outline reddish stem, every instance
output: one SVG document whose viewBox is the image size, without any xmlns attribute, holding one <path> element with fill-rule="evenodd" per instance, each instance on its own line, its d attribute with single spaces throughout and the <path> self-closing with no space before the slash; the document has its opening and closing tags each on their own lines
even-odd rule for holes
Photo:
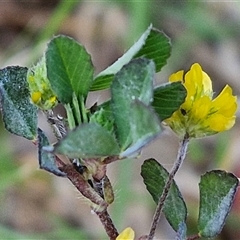
<svg viewBox="0 0 240 240">
<path fill-rule="evenodd" d="M 72 183 L 81 193 L 84 196 L 88 199 L 94 204 L 90 207 L 92 207 L 94 211 L 98 216 L 100 220 L 103 225 L 106 232 L 110 239 L 111 240 L 115 240 L 118 235 L 118 233 L 107 211 L 107 207 L 108 205 L 104 199 L 94 190 L 82 176 L 79 172 L 76 171 L 72 165 L 68 165 L 64 164 L 61 160 L 58 159 L 57 161 L 60 166 L 61 164 L 60 170 L 67 174 L 68 179 L 72 182 Z"/>
<path fill-rule="evenodd" d="M 104 227 L 106 232 L 108 235 L 110 239 L 111 240 L 115 240 L 118 235 L 119 235 L 117 230 L 114 225 L 111 219 L 111 218 L 108 213 L 106 209 L 105 211 L 96 213 L 98 216 Z"/>
<path fill-rule="evenodd" d="M 89 184 L 75 168 L 71 165 L 65 165 L 65 166 L 58 168 L 62 171 L 67 174 L 68 179 L 69 179 L 76 188 L 80 191 L 82 195 L 88 199 L 93 203 L 97 205 L 96 208 L 97 206 L 98 211 L 102 211 L 107 208 L 108 205 L 104 200 Z"/>
</svg>

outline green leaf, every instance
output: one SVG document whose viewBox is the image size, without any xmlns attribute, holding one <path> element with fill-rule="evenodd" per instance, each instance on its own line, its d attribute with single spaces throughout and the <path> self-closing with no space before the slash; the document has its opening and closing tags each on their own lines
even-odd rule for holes
<svg viewBox="0 0 240 240">
<path fill-rule="evenodd" d="M 153 28 L 148 36 L 144 45 L 141 49 L 134 57 L 135 58 L 144 57 L 153 60 L 155 64 L 156 70 L 156 72 L 159 72 L 163 66 L 165 66 L 167 62 L 167 60 L 170 56 L 171 52 L 171 46 L 170 39 L 162 32 L 158 30 Z"/>
<path fill-rule="evenodd" d="M 58 176 L 66 176 L 66 174 L 59 170 L 56 164 L 54 155 L 43 150 L 43 147 L 49 145 L 49 142 L 47 138 L 42 130 L 38 128 L 38 157 L 40 168 L 50 172 Z"/>
<path fill-rule="evenodd" d="M 93 80 L 93 68 L 90 55 L 86 51 L 84 47 L 77 42 L 71 38 L 64 36 L 57 36 L 51 40 L 46 51 L 46 55 L 47 75 L 50 82 L 53 90 L 56 94 L 61 103 L 70 103 L 72 100 L 72 95 L 74 91 L 78 98 L 82 96 L 86 97 Z"/>
<path fill-rule="evenodd" d="M 136 99 L 136 100 L 131 103 L 131 115 L 129 118 L 130 129 L 129 134 L 132 140 L 132 144 L 124 151 L 120 154 L 120 158 L 130 157 L 134 157 L 139 151 L 143 147 L 147 144 L 158 135 L 161 131 L 160 123 L 158 118 L 152 108 L 145 105 L 141 102 Z M 96 106 L 96 111 L 90 118 L 90 122 L 94 122 L 99 124 L 111 132 L 117 132 L 114 129 L 114 120 L 113 113 L 111 110 L 111 101 L 109 100 L 98 106 Z"/>
<path fill-rule="evenodd" d="M 91 114 L 89 121 L 90 123 L 94 123 L 98 124 L 102 126 L 110 132 L 114 133 L 114 120 L 112 112 L 110 109 L 110 101 L 107 102 L 103 104 L 105 105 L 96 106 L 96 110 Z"/>
<path fill-rule="evenodd" d="M 117 138 L 119 142 L 122 149 L 125 150 L 132 142 L 132 137 L 130 132 L 131 104 L 137 99 L 141 101 L 148 106 L 152 98 L 153 90 L 153 79 L 155 71 L 154 63 L 147 59 L 134 59 L 128 64 L 123 67 L 116 75 L 114 79 L 113 83 L 111 87 L 112 99 L 112 109 L 115 120 Z M 140 119 L 137 121 L 141 121 L 141 117 Z"/>
<path fill-rule="evenodd" d="M 180 106 L 184 101 L 186 96 L 186 90 L 182 83 L 180 82 L 172 82 L 174 83 L 170 83 L 159 86 L 158 87 L 154 89 L 154 99 L 152 105 L 162 121 L 165 119 L 170 117 Z"/>
<path fill-rule="evenodd" d="M 149 159 L 144 161 L 141 170 L 141 174 L 144 180 L 145 186 L 146 184 L 147 189 L 153 198 L 154 202 L 155 201 L 157 205 L 163 191 L 163 189 L 168 178 L 169 174 L 166 169 L 162 166 L 154 159 Z M 178 188 L 174 180 L 170 189 L 169 194 L 164 204 L 163 211 L 168 221 L 175 231 L 178 231 L 180 224 L 186 223 L 187 212 L 186 205 Z"/>
<path fill-rule="evenodd" d="M 130 128 L 129 135 L 130 135 L 132 139 L 132 143 L 125 151 L 120 154 L 120 158 L 123 158 L 133 156 L 134 154 L 139 152 L 139 150 L 147 144 L 157 136 L 161 131 L 160 123 L 158 117 L 150 107 L 148 107 L 141 102 L 137 100 L 135 100 L 131 105 L 131 114 L 129 118 Z"/>
<path fill-rule="evenodd" d="M 208 172 L 202 176 L 201 175 L 201 180 L 199 185 L 200 189 L 200 207 L 199 212 L 198 227 L 200 236 L 208 238 L 212 238 L 219 234 L 224 226 L 226 217 L 230 211 L 233 201 L 235 197 L 237 188 L 239 183 L 237 178 L 232 173 L 228 173 L 224 171 L 218 170 Z"/>
<path fill-rule="evenodd" d="M 0 84 L 1 106 L 3 120 L 5 127 L 8 131 L 12 133 L 26 138 L 32 140 L 36 138 L 37 132 L 37 108 L 30 102 L 30 98 L 27 80 L 26 79 L 27 72 L 27 68 L 16 66 L 12 66 L 0 70 Z"/>
<path fill-rule="evenodd" d="M 153 60 L 156 66 L 157 73 L 165 64 L 170 55 L 171 51 L 171 46 L 169 38 L 162 32 L 155 29 L 150 25 L 146 31 L 142 35 L 136 43 L 121 57 L 113 64 L 103 71 L 96 76 L 93 84 L 90 91 L 102 90 L 103 89 L 109 88 L 113 80 L 114 76 L 122 67 L 128 63 L 134 58 L 144 57 Z"/>
<path fill-rule="evenodd" d="M 62 140 L 55 145 L 54 152 L 61 154 L 66 155 L 71 158 L 83 158 L 100 157 L 118 155 L 120 151 L 117 143 L 113 135 L 110 133 L 103 127 L 99 125 L 91 123 L 87 123 L 81 125 L 72 131 Z"/>
</svg>

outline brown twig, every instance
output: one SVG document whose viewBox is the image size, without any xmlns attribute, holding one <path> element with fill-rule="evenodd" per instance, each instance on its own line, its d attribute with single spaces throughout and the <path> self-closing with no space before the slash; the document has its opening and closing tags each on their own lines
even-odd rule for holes
<svg viewBox="0 0 240 240">
<path fill-rule="evenodd" d="M 92 206 L 93 208 L 97 207 L 95 211 L 102 211 L 106 209 L 108 205 L 104 200 L 90 185 L 75 168 L 71 165 L 66 165 L 62 167 L 61 166 L 60 170 L 67 174 L 68 179 L 70 180 L 75 187 L 79 190 L 81 194 L 89 200 L 92 202 L 90 203 L 96 204 L 96 206 Z"/>
<path fill-rule="evenodd" d="M 110 204 L 114 199 L 111 185 L 106 175 L 106 164 L 117 160 L 117 156 L 110 157 L 106 158 L 106 163 L 104 162 L 101 163 L 98 159 L 91 159 L 85 160 L 86 166 L 94 171 L 93 180 L 97 183 L 104 183 L 100 185 L 100 189 L 94 189 L 88 182 L 83 175 L 78 172 L 72 165 L 66 164 L 59 158 L 55 155 L 55 160 L 58 167 L 62 172 L 66 173 L 67 177 L 85 198 L 89 200 L 90 205 L 93 210 L 98 216 L 100 220 L 103 225 L 106 232 L 110 239 L 111 240 L 115 240 L 118 235 L 117 229 L 115 227 L 110 216 L 107 211 L 108 203 Z M 61 120 L 55 117 L 52 112 L 47 112 L 48 120 L 52 127 L 53 127 L 56 138 L 59 140 L 66 134 L 66 130 L 64 125 Z M 106 197 L 106 202 L 104 198 Z"/>
<path fill-rule="evenodd" d="M 188 143 L 189 143 L 189 139 L 188 136 L 185 136 L 183 140 L 180 143 L 178 154 L 176 161 L 170 173 L 167 181 L 163 190 L 163 192 L 160 198 L 156 209 L 155 212 L 150 230 L 150 232 L 148 236 L 148 240 L 152 240 L 154 237 L 156 229 L 160 219 L 161 214 L 164 204 L 169 192 L 171 186 L 174 179 L 175 175 L 179 169 L 186 155 Z"/>
<path fill-rule="evenodd" d="M 82 176 L 72 165 L 68 165 L 64 164 L 65 165 L 59 168 L 59 169 L 65 173 L 66 173 L 68 178 L 76 188 L 80 191 L 82 195 L 86 197 L 90 202 L 91 207 L 93 210 L 98 216 L 100 220 L 103 225 L 106 232 L 110 239 L 111 240 L 115 240 L 118 235 L 118 233 L 107 211 L 107 207 L 108 205 L 106 201 L 100 196 L 98 192 L 96 192 Z"/>
<path fill-rule="evenodd" d="M 108 235 L 110 239 L 111 240 L 115 240 L 118 235 L 118 232 L 113 223 L 110 216 L 109 215 L 107 211 L 108 210 L 104 210 L 106 211 L 100 212 L 95 213 L 97 214 L 104 227 L 106 232 Z"/>
</svg>

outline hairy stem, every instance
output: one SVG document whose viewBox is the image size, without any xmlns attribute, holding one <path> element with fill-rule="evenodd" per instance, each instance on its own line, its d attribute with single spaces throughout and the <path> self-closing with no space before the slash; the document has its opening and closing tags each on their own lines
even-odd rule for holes
<svg viewBox="0 0 240 240">
<path fill-rule="evenodd" d="M 96 212 L 96 213 L 98 216 L 105 229 L 106 232 L 109 237 L 110 240 L 115 240 L 118 235 L 118 232 L 113 223 L 111 218 L 108 213 L 106 209 L 105 211 L 101 212 Z"/>
<path fill-rule="evenodd" d="M 99 193 L 94 190 L 82 176 L 79 172 L 76 171 L 72 165 L 68 165 L 64 164 L 60 161 L 58 161 L 58 163 L 61 167 L 60 166 L 60 170 L 66 173 L 68 178 L 76 188 L 80 191 L 83 196 L 87 198 L 91 202 L 90 205 L 93 210 L 97 215 L 102 223 L 105 230 L 110 239 L 111 240 L 115 240 L 118 235 L 118 233 L 112 221 L 112 220 L 107 211 L 108 204 L 99 194 Z"/>
<path fill-rule="evenodd" d="M 166 199 L 170 190 L 170 188 L 174 179 L 174 178 L 182 163 L 186 155 L 188 143 L 189 143 L 189 139 L 187 135 L 186 135 L 182 141 L 180 143 L 179 149 L 178 153 L 177 158 L 166 182 L 164 187 L 163 192 L 160 198 L 156 209 L 155 212 L 150 230 L 150 232 L 148 236 L 148 240 L 152 240 L 154 237 L 157 226 L 159 222 L 162 210 Z"/>
<path fill-rule="evenodd" d="M 89 204 L 93 206 L 98 210 L 96 211 L 104 211 L 107 207 L 108 205 L 104 200 L 90 185 L 83 177 L 80 173 L 76 171 L 72 165 L 66 165 L 60 168 L 60 170 L 66 174 L 68 178 L 72 183 L 79 191 L 82 195 L 88 199 L 93 204 Z"/>
<path fill-rule="evenodd" d="M 90 205 L 93 210 L 99 218 L 107 234 L 111 240 L 115 240 L 118 235 L 118 232 L 114 225 L 110 216 L 107 211 L 108 204 L 112 203 L 114 198 L 112 189 L 111 184 L 109 180 L 106 175 L 106 164 L 99 164 L 99 162 L 93 159 L 91 160 L 89 159 L 85 162 L 94 169 L 95 168 L 96 173 L 93 177 L 97 180 L 96 185 L 100 189 L 94 189 L 74 167 L 73 165 L 69 165 L 64 163 L 59 157 L 55 156 L 55 160 L 58 167 L 62 172 L 66 173 L 67 177 L 72 183 L 86 199 L 90 200 Z M 62 118 L 58 117 L 55 117 L 53 111 L 45 111 L 48 121 L 52 127 L 55 135 L 58 140 L 61 140 L 63 136 L 65 136 L 67 132 L 63 123 Z M 69 108 L 65 108 L 68 110 L 68 120 L 74 120 L 74 116 L 70 105 L 65 105 Z M 87 117 L 83 103 L 81 106 L 83 111 L 83 122 L 87 121 Z M 75 113 L 77 116 L 77 120 L 80 121 L 80 112 L 76 111 Z M 75 111 L 79 108 L 77 105 L 77 99 L 75 99 Z M 115 160 L 117 157 L 109 157 L 108 160 Z M 74 121 L 70 124 L 70 128 L 74 126 Z M 97 184 L 97 183 L 101 182 L 100 187 Z"/>
</svg>

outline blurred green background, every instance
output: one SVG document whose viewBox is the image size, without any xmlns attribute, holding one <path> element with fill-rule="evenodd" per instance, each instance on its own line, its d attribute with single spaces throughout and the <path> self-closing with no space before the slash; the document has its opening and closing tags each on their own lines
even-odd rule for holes
<svg viewBox="0 0 240 240">
<path fill-rule="evenodd" d="M 167 64 L 156 77 L 156 84 L 167 82 L 170 74 L 181 69 L 188 70 L 193 62 L 199 62 L 212 79 L 214 89 L 218 94 L 226 83 L 234 89 L 234 95 L 240 95 L 240 2 L 180 1 L 72 1 L 45 0 L 23 1 L 0 1 L 0 68 L 11 65 L 30 66 L 39 58 L 44 51 L 47 43 L 54 35 L 61 34 L 69 35 L 84 45 L 90 54 L 97 73 L 112 63 L 132 45 L 151 23 L 170 37 L 172 42 L 172 55 Z M 38 169 L 36 147 L 26 140 L 12 135 L 5 131 L 1 122 L 0 131 L 0 162 L 0 239 L 107 239 L 97 216 L 92 215 L 88 206 L 67 179 L 58 178 Z M 109 211 L 119 231 L 128 226 L 134 228 L 137 237 L 148 233 L 155 205 L 145 188 L 139 171 L 144 159 L 154 157 L 167 168 L 171 168 L 177 153 L 178 139 L 169 129 L 165 129 L 164 133 L 143 151 L 141 158 L 132 160 L 113 163 L 109 166 L 108 173 L 114 187 L 116 198 Z M 212 169 L 222 169 L 233 172 L 240 178 L 240 152 L 239 117 L 233 130 L 204 139 L 192 141 L 187 158 L 176 178 L 187 204 L 189 212 L 188 222 L 190 235 L 197 232 L 196 225 L 198 213 L 198 185 L 201 174 Z M 221 235 L 217 239 L 222 240 L 240 240 L 240 195 L 239 193 Z M 163 217 L 158 228 L 157 239 L 174 239 L 175 235 Z M 105 91 L 91 94 L 89 104 L 106 99 L 109 94 Z M 51 134 L 40 112 L 39 117 L 39 125 Z"/>
</svg>

